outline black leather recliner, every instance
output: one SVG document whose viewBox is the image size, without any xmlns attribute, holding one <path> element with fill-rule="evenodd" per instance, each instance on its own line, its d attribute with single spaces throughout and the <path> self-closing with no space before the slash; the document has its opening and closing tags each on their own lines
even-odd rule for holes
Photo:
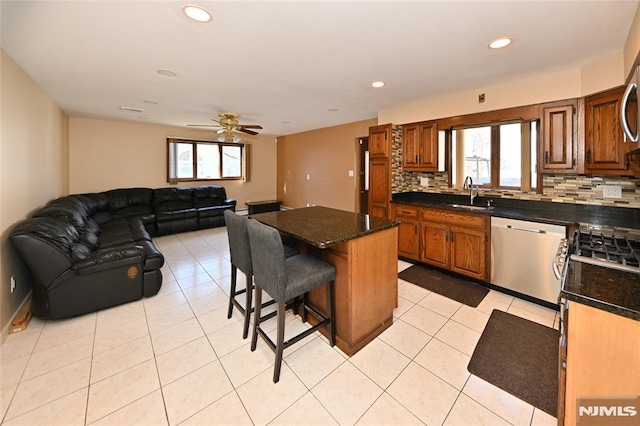
<svg viewBox="0 0 640 426">
<path fill-rule="evenodd" d="M 140 219 L 112 219 L 98 196 L 90 195 L 72 195 L 54 200 L 40 210 L 30 219 L 20 222 L 11 233 L 10 240 L 31 271 L 33 278 L 32 314 L 42 318 L 65 318 L 128 302 L 156 294 L 160 288 L 162 280 L 161 268 L 164 263 L 164 257 L 154 246 Z"/>
<path fill-rule="evenodd" d="M 235 210 L 237 200 L 227 199 L 224 186 L 204 186 L 195 188 L 139 188 L 117 189 L 99 193 L 71 195 L 53 200 L 28 219 L 17 224 L 10 235 L 10 240 L 31 271 L 33 278 L 32 312 L 36 317 L 56 319 L 74 316 L 155 295 L 161 289 L 162 277 L 160 269 L 164 263 L 164 258 L 152 241 L 152 236 L 195 230 L 201 228 L 224 225 L 224 210 Z"/>
</svg>

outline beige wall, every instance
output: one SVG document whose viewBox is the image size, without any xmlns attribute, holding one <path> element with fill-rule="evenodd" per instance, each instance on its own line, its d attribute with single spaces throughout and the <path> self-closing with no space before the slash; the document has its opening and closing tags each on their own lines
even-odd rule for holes
<svg viewBox="0 0 640 426">
<path fill-rule="evenodd" d="M 170 186 L 166 179 L 166 138 L 169 136 L 191 138 L 210 139 L 217 135 L 211 131 L 142 123 L 74 117 L 69 118 L 69 176 L 71 193 L 98 192 L 116 188 L 135 187 L 147 187 L 154 188 Z M 233 181 L 214 181 L 181 183 L 180 186 L 195 186 L 205 184 L 221 185 L 225 187 L 228 196 L 237 200 L 239 209 L 247 207 L 243 204 L 248 200 L 273 199 L 276 194 L 276 148 L 275 137 L 262 135 L 255 137 L 246 137 L 244 141 L 251 141 L 251 178 L 249 182 Z"/>
<path fill-rule="evenodd" d="M 640 53 L 640 6 L 636 11 L 635 15 L 624 46 L 624 73 L 625 79 L 632 71 Z"/>
<path fill-rule="evenodd" d="M 0 230 L 1 234 L 0 247 L 0 325 L 3 341 L 10 320 L 31 290 L 29 273 L 8 240 L 8 235 L 17 222 L 28 217 L 30 213 L 50 200 L 68 192 L 68 117 L 49 97 L 13 60 L 8 54 L 1 50 L 0 67 L 0 91 L 1 95 L 0 112 Z M 17 279 L 16 292 L 10 293 L 10 278 L 14 274 Z"/>
<path fill-rule="evenodd" d="M 616 51 L 602 57 L 584 66 L 487 87 L 482 87 L 472 91 L 461 92 L 444 97 L 427 99 L 419 102 L 379 111 L 378 116 L 378 124 L 389 123 L 400 124 L 474 113 L 584 96 L 623 84 L 624 80 L 622 51 Z M 481 104 L 477 102 L 479 93 L 485 93 L 486 101 Z"/>
<path fill-rule="evenodd" d="M 283 201 L 283 205 L 294 208 L 303 207 L 307 205 L 321 205 L 349 211 L 358 211 L 357 197 L 358 169 L 358 137 L 368 136 L 368 128 L 377 124 L 377 119 L 367 120 L 279 137 L 277 144 L 277 189 L 278 199 Z M 354 170 L 354 177 L 349 177 L 349 170 Z M 310 180 L 305 179 L 308 173 Z"/>
</svg>

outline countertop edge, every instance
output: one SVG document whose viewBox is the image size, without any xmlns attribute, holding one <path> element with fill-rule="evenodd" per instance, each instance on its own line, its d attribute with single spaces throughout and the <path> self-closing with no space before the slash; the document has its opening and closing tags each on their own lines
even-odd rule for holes
<svg viewBox="0 0 640 426">
<path fill-rule="evenodd" d="M 633 320 L 640 321 L 640 312 L 626 308 L 582 295 L 564 290 L 560 290 L 560 296 L 572 301 L 588 306 L 605 311 L 606 312 L 628 318 Z"/>
</svg>

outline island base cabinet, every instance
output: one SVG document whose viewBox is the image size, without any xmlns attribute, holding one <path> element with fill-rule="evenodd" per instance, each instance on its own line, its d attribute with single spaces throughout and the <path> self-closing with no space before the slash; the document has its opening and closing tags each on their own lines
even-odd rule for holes
<svg viewBox="0 0 640 426">
<path fill-rule="evenodd" d="M 297 242 L 299 251 L 315 256 L 336 267 L 336 278 L 333 285 L 334 314 L 336 330 L 336 344 L 347 356 L 352 356 L 393 323 L 393 310 L 397 307 L 398 299 L 398 254 L 397 243 L 398 235 L 397 226 L 389 229 L 364 236 L 327 249 L 319 249 L 295 240 L 286 243 Z M 308 303 L 322 313 L 326 313 L 326 290 L 324 285 L 308 293 Z M 311 324 L 318 323 L 310 314 L 307 318 Z M 326 336 L 326 328 L 320 331 Z"/>
<path fill-rule="evenodd" d="M 564 400 L 564 407 L 559 406 L 559 413 L 564 413 L 564 419 L 561 415 L 557 422 L 568 426 L 576 424 L 578 415 L 578 400 L 587 399 L 602 399 L 602 405 L 617 405 L 616 398 L 634 399 L 640 395 L 640 321 L 635 320 L 578 303 L 569 302 L 564 326 L 567 330 L 566 347 L 566 383 L 560 382 L 560 401 Z M 562 398 L 563 386 L 566 393 Z M 561 350 L 560 355 L 561 360 L 563 355 Z M 606 424 L 605 418 L 601 424 Z M 563 375 L 561 370 L 561 380 Z"/>
</svg>

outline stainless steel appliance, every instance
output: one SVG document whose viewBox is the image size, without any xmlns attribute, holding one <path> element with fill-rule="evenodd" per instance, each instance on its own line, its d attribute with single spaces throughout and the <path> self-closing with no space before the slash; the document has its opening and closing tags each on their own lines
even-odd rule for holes
<svg viewBox="0 0 640 426">
<path fill-rule="evenodd" d="M 560 290 L 560 276 L 554 273 L 553 265 L 556 260 L 556 253 L 561 242 L 566 236 L 566 227 L 557 225 L 496 217 L 491 217 L 491 283 L 553 304 L 557 304 Z"/>
<path fill-rule="evenodd" d="M 569 252 L 571 260 L 593 264 L 598 266 L 640 273 L 640 236 L 630 231 L 608 231 L 596 230 L 583 227 L 575 233 Z"/>
<path fill-rule="evenodd" d="M 634 72 L 628 84 L 625 92 L 623 96 L 620 112 L 620 122 L 625 135 L 626 141 L 634 142 L 638 142 L 640 135 L 640 126 L 638 122 L 640 119 L 640 102 L 638 102 L 638 89 L 640 85 L 640 67 L 637 67 Z M 630 113 L 629 109 L 636 109 L 637 113 L 638 114 Z"/>
</svg>

